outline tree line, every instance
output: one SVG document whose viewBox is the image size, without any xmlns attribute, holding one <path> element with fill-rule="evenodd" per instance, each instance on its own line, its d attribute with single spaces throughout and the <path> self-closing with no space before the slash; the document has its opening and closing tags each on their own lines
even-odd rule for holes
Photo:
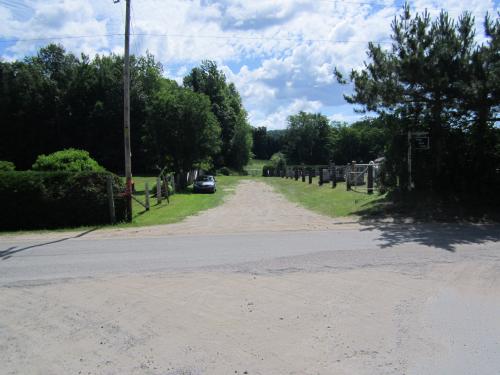
<svg viewBox="0 0 500 375">
<path fill-rule="evenodd" d="M 395 183 L 397 179 L 403 188 L 409 185 L 409 178 L 407 165 L 408 133 L 421 132 L 429 135 L 430 151 L 412 151 L 413 179 L 416 189 L 443 192 L 471 193 L 492 191 L 498 188 L 500 161 L 500 132 L 498 127 L 500 102 L 499 94 L 500 86 L 500 19 L 486 16 L 484 22 L 484 42 L 478 44 L 475 34 L 475 19 L 466 11 L 456 20 L 451 19 L 445 10 L 433 20 L 427 12 L 412 16 L 407 4 L 402 15 L 392 22 L 392 48 L 386 49 L 373 43 L 369 45 L 364 69 L 352 71 L 348 79 L 336 71 L 337 78 L 340 83 L 353 82 L 354 94 L 344 96 L 349 103 L 360 105 L 361 110 L 375 112 L 384 123 L 390 138 L 386 146 L 387 165 Z"/>
<path fill-rule="evenodd" d="M 274 154 L 281 153 L 285 157 L 288 164 L 325 165 L 331 162 L 341 165 L 346 164 L 352 161 L 369 163 L 368 162 L 384 156 L 386 143 L 388 142 L 389 136 L 386 131 L 384 123 L 377 118 L 368 118 L 349 124 L 337 121 L 330 121 L 327 116 L 319 113 L 300 112 L 288 117 L 287 129 L 267 131 L 265 127 L 253 128 L 253 152 L 258 159 L 271 159 Z"/>
<path fill-rule="evenodd" d="M 335 69 L 334 73 L 341 84 L 351 83 L 354 87 L 354 94 L 344 96 L 349 103 L 358 105 L 357 111 L 371 116 L 350 125 L 329 121 L 325 115 L 300 112 L 289 117 L 287 128 L 279 133 L 279 151 L 283 152 L 289 164 L 325 164 L 331 161 L 343 165 L 353 160 L 367 162 L 384 155 L 388 185 L 406 190 L 409 186 L 408 158 L 411 157 L 413 183 L 416 190 L 467 195 L 478 192 L 487 193 L 500 188 L 500 131 L 499 122 L 500 96 L 500 19 L 486 16 L 484 23 L 484 42 L 478 44 L 474 29 L 475 19 L 467 12 L 453 21 L 444 10 L 433 20 L 428 13 L 411 15 L 407 4 L 402 15 L 392 22 L 392 46 L 388 49 L 369 42 L 365 68 L 352 71 L 347 78 Z M 274 150 L 270 137 L 260 128 L 253 133 L 255 153 L 268 156 Z M 416 148 L 415 132 L 428 136 L 430 149 L 424 150 Z M 409 143 L 412 147 L 409 156 Z"/>
<path fill-rule="evenodd" d="M 115 54 L 90 58 L 83 54 L 79 57 L 67 52 L 62 46 L 52 44 L 40 49 L 35 56 L 29 56 L 19 61 L 8 62 L 0 61 L 0 111 L 2 118 L 0 129 L 0 160 L 12 161 L 18 169 L 29 169 L 39 155 L 69 148 L 84 149 L 105 168 L 118 173 L 123 172 L 123 57 Z M 133 168 L 135 173 L 153 172 L 165 166 L 176 172 L 187 171 L 195 165 L 210 169 L 226 166 L 240 171 L 250 158 L 252 143 L 252 129 L 247 120 L 247 114 L 235 86 L 227 81 L 225 76 L 213 61 L 205 61 L 188 74 L 181 85 L 163 76 L 163 68 L 150 53 L 145 56 L 131 56 L 131 137 Z"/>
</svg>

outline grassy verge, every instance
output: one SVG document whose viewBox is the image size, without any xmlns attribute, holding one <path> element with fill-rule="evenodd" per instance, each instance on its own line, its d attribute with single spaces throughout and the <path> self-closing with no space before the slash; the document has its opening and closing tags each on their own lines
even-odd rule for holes
<svg viewBox="0 0 500 375">
<path fill-rule="evenodd" d="M 275 178 L 271 177 L 261 179 L 265 182 L 269 184 L 291 201 L 299 204 L 313 211 L 333 217 L 338 217 L 361 214 L 375 214 L 379 212 L 379 206 L 384 200 L 385 196 L 375 193 L 371 195 L 352 191 L 346 191 L 345 183 L 339 183 L 335 189 L 332 189 L 331 184 L 325 184 L 319 187 L 316 178 L 311 185 L 306 182 L 296 181 L 291 179 Z"/>
<path fill-rule="evenodd" d="M 252 159 L 248 164 L 248 165 L 244 167 L 244 170 L 247 171 L 250 176 L 262 176 L 262 172 L 263 166 L 270 163 L 270 160 Z"/>
<path fill-rule="evenodd" d="M 221 204 L 227 195 L 231 194 L 238 182 L 245 177 L 237 176 L 217 176 L 217 192 L 214 194 L 193 194 L 191 187 L 170 197 L 170 203 L 164 201 L 157 206 L 155 197 L 151 197 L 150 202 L 151 206 L 149 211 L 145 211 L 143 207 L 137 202 L 133 201 L 133 218 L 131 223 L 126 223 L 118 224 L 119 227 L 132 227 L 165 224 L 177 222 L 189 216 Z M 144 201 L 144 187 L 146 180 L 151 188 L 156 182 L 156 177 L 134 177 L 136 192 L 135 196 L 142 201 Z"/>
</svg>

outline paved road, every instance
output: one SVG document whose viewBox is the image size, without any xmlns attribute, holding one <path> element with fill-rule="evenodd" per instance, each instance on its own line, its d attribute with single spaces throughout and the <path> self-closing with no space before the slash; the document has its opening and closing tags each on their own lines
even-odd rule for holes
<svg viewBox="0 0 500 375">
<path fill-rule="evenodd" d="M 0 240 L 0 285 L 32 281 L 101 276 L 128 273 L 147 273 L 214 268 L 263 272 L 294 268 L 300 270 L 367 266 L 385 264 L 425 264 L 431 262 L 451 262 L 463 259 L 490 259 L 496 262 L 500 261 L 500 226 L 490 225 L 446 224 L 422 224 L 418 225 L 392 225 L 362 226 L 357 229 L 343 229 L 327 231 L 249 233 L 222 235 L 204 235 L 126 238 L 88 239 L 84 236 L 60 239 L 56 241 L 26 241 Z"/>
<path fill-rule="evenodd" d="M 0 239 L 0 374 L 51 373 L 187 375 L 250 374 L 386 374 L 496 375 L 500 374 L 500 297 L 500 227 L 492 225 L 441 224 L 401 225 L 381 225 L 339 226 L 339 230 L 258 232 L 251 233 L 120 238 L 90 238 L 91 234 L 48 240 Z"/>
</svg>

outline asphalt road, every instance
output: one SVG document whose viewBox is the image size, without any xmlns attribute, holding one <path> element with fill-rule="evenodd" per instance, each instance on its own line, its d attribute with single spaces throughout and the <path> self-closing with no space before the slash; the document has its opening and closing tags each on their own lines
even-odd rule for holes
<svg viewBox="0 0 500 375">
<path fill-rule="evenodd" d="M 205 269 L 210 268 L 257 272 L 277 272 L 281 270 L 317 270 L 335 268 L 367 267 L 373 265 L 394 264 L 403 267 L 410 265 L 423 265 L 435 262 L 452 262 L 464 259 L 489 259 L 494 262 L 500 262 L 500 225 L 445 224 L 391 225 L 387 224 L 329 231 L 249 233 L 221 235 L 170 236 L 162 237 L 89 239 L 84 236 L 64 238 L 54 241 L 18 241 L 0 238 L 0 285 L 71 278 L 81 278 L 130 273 L 148 273 Z"/>
</svg>

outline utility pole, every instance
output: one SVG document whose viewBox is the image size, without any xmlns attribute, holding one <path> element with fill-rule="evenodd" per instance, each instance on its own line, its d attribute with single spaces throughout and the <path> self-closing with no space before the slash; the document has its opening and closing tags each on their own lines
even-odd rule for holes
<svg viewBox="0 0 500 375">
<path fill-rule="evenodd" d="M 132 221 L 132 183 L 131 160 L 130 126 L 130 60 L 129 56 L 130 26 L 130 4 L 131 0 L 125 0 L 126 6 L 125 32 L 124 55 L 124 114 L 124 141 L 125 163 L 126 189 L 125 195 L 127 202 L 127 221 Z M 114 3 L 118 3 L 121 0 L 114 0 Z"/>
</svg>

